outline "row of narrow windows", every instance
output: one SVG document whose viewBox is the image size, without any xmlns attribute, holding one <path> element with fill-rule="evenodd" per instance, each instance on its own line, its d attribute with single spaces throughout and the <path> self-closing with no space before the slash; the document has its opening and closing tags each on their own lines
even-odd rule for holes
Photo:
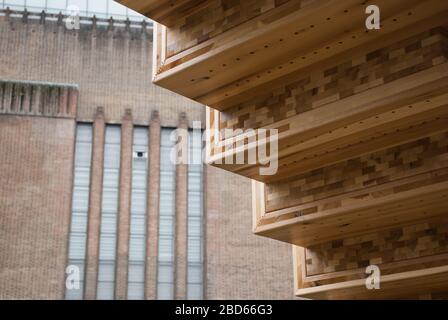
<svg viewBox="0 0 448 320">
<path fill-rule="evenodd" d="M 121 126 L 107 125 L 105 135 L 101 223 L 100 232 L 99 263 L 97 289 L 97 299 L 105 300 L 114 298 L 117 251 L 118 210 L 121 137 Z M 146 248 L 147 201 L 148 153 L 148 127 L 135 127 L 133 145 L 132 184 L 128 265 L 128 300 L 144 299 Z M 174 299 L 175 239 L 175 222 L 176 165 L 171 162 L 170 155 L 175 143 L 170 137 L 174 129 L 164 127 L 161 132 L 160 151 L 160 198 L 158 252 L 157 299 Z M 82 299 L 84 290 L 89 194 L 91 167 L 93 128 L 91 124 L 78 124 L 77 129 L 72 212 L 69 249 L 69 265 L 78 267 L 80 272 L 80 289 L 66 289 L 66 299 Z M 203 166 L 196 161 L 188 165 L 188 179 L 187 294 L 187 299 L 203 299 Z M 197 159 L 201 157 L 201 134 L 189 131 L 189 157 Z"/>
</svg>

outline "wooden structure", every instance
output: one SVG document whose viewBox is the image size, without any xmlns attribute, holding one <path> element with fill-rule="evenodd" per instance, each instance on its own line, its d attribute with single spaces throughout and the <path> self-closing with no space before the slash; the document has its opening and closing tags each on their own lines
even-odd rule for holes
<svg viewBox="0 0 448 320">
<path fill-rule="evenodd" d="M 266 0 L 142 1 L 124 0 L 120 2 L 155 20 L 153 78 L 156 84 L 207 105 L 207 127 L 210 131 L 207 143 L 207 161 L 211 164 L 253 179 L 254 233 L 293 244 L 295 254 L 296 295 L 319 298 L 395 298 L 436 296 L 448 290 L 448 95 L 448 2 L 439 0 L 379 0 L 374 3 L 380 10 L 381 26 L 379 30 L 366 28 L 366 7 L 373 3 L 359 0 Z M 278 147 L 278 170 L 272 175 L 263 175 L 260 169 L 266 167 L 266 161 L 234 161 Z M 365 267 L 376 264 L 382 273 L 380 290 L 367 290 L 365 284 Z M 272 135 L 262 136 L 256 132 L 264 128 Z M 275 146 L 272 138 L 277 131 Z"/>
</svg>

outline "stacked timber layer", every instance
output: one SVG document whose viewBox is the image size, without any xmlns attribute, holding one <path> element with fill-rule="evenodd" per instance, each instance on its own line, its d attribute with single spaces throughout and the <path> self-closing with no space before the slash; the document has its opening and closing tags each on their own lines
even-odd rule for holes
<svg viewBox="0 0 448 320">
<path fill-rule="evenodd" d="M 123 0 L 122 3 L 156 20 L 153 78 L 156 84 L 207 105 L 207 127 L 211 132 L 207 138 L 207 161 L 211 164 L 253 179 L 254 233 L 293 244 L 295 253 L 295 282 L 297 295 L 316 298 L 373 298 L 442 297 L 448 290 L 448 219 L 448 29 L 446 23 L 448 2 L 441 0 L 380 0 L 376 1 L 344 0 L 273 0 L 143 1 Z M 278 170 L 271 176 L 259 171 L 267 165 L 262 161 L 238 163 L 236 159 L 247 159 L 262 148 L 274 150 L 272 139 L 252 133 L 258 129 L 275 129 L 278 133 Z M 381 272 L 381 289 L 368 291 L 365 281 L 368 266 L 377 266 Z M 366 8 L 376 4 L 381 14 L 380 30 L 366 29 Z"/>
</svg>

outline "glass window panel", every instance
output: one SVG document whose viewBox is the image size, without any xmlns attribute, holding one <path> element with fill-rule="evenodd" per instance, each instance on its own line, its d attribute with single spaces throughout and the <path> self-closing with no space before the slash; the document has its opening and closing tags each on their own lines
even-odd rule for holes
<svg viewBox="0 0 448 320">
<path fill-rule="evenodd" d="M 159 282 L 164 283 L 168 283 L 173 284 L 174 280 L 174 269 L 173 265 L 169 264 L 160 264 L 159 268 L 159 272 L 158 277 Z"/>
<path fill-rule="evenodd" d="M 99 256 L 100 262 L 98 274 L 97 299 L 113 299 L 114 295 L 116 249 L 119 188 L 120 151 L 121 135 L 121 126 L 106 125 L 104 152 L 104 161 L 103 184 L 100 235 L 100 245 Z"/>
<path fill-rule="evenodd" d="M 71 231 L 74 233 L 85 233 L 87 229 L 87 214 L 82 214 L 76 213 L 72 215 L 72 222 Z"/>
<path fill-rule="evenodd" d="M 73 198 L 77 201 L 73 201 L 72 208 L 72 210 L 78 212 L 87 211 L 88 207 L 89 195 L 89 188 L 84 187 L 80 188 L 75 186 L 73 190 Z M 83 183 L 83 181 L 79 181 L 79 176 L 77 180 L 76 177 L 74 181 L 76 186 L 77 182 L 79 184 Z M 88 179 L 88 176 L 87 176 L 82 179 Z"/>
<path fill-rule="evenodd" d="M 69 239 L 69 247 L 68 264 L 78 266 L 80 269 L 81 290 L 66 290 L 66 299 L 83 299 L 82 282 L 84 278 L 84 268 L 86 249 L 87 232 L 89 192 L 90 180 L 90 171 L 92 148 L 92 136 L 93 132 L 91 124 L 78 124 L 76 132 L 75 152 L 74 175 L 72 201 L 72 210 Z"/>
<path fill-rule="evenodd" d="M 79 284 L 79 289 L 76 289 L 66 290 L 65 299 L 70 300 L 82 300 L 83 298 L 83 294 L 84 284 L 83 277 L 81 277 L 81 280 Z M 69 260 L 69 265 L 76 266 L 78 267 L 80 271 L 80 275 L 84 275 L 84 268 L 85 270 L 84 261 L 82 260 Z"/>
<path fill-rule="evenodd" d="M 63 0 L 47 0 L 47 9 L 58 9 L 58 11 L 65 10 L 67 7 L 67 1 Z"/>
<path fill-rule="evenodd" d="M 143 237 L 139 237 L 131 236 L 130 240 L 132 244 L 130 248 L 129 257 L 129 261 L 133 262 L 136 261 L 144 261 L 145 259 L 145 238 Z"/>
<path fill-rule="evenodd" d="M 159 234 L 159 255 L 158 278 L 158 292 L 157 290 L 158 299 L 174 299 L 173 293 L 174 287 L 173 281 L 174 273 L 174 243 L 175 189 L 176 166 L 171 161 L 170 155 L 175 143 L 170 139 L 173 129 L 163 128 L 161 134 L 161 148 L 160 161 L 161 165 L 160 180 L 160 201 Z"/>
<path fill-rule="evenodd" d="M 144 298 L 144 283 L 138 282 L 130 282 L 128 285 L 128 300 L 143 300 Z"/>
<path fill-rule="evenodd" d="M 112 282 L 98 282 L 97 293 L 97 299 L 100 300 L 113 300 L 114 298 L 114 283 Z"/>
<path fill-rule="evenodd" d="M 99 14 L 100 13 L 105 13 L 107 12 L 108 0 L 89 0 L 88 3 L 87 10 L 91 13 Z"/>
<path fill-rule="evenodd" d="M 202 266 L 199 264 L 190 264 L 192 263 L 188 264 L 188 282 L 192 284 L 198 284 L 202 283 L 202 271 L 203 273 Z"/>
<path fill-rule="evenodd" d="M 75 184 L 80 190 L 88 188 L 89 184 L 89 183 L 88 179 L 86 182 L 85 177 L 86 177 L 90 175 L 90 170 L 91 169 L 87 168 L 80 167 L 78 171 L 79 171 L 76 177 L 74 178 L 76 179 Z M 80 162 L 82 161 L 77 161 Z M 86 164 L 89 165 L 91 164 Z"/>
<path fill-rule="evenodd" d="M 157 289 L 158 299 L 161 300 L 169 300 L 173 299 L 174 293 L 174 289 L 173 284 L 158 283 Z"/>
<path fill-rule="evenodd" d="M 194 131 L 189 132 L 189 153 L 188 180 L 188 233 L 187 246 L 188 250 L 187 257 L 188 263 L 187 268 L 187 299 L 203 299 L 202 291 L 203 273 L 202 274 L 203 254 L 202 250 L 203 244 L 203 203 L 203 181 L 202 172 L 203 168 L 202 161 L 202 136 L 201 131 Z"/>
<path fill-rule="evenodd" d="M 132 175 L 131 208 L 129 255 L 128 286 L 128 299 L 144 299 L 144 286 L 145 270 L 144 265 L 146 254 L 146 218 L 147 192 L 148 164 L 146 158 L 133 158 Z M 135 127 L 133 139 L 133 152 L 147 152 L 148 148 L 148 137 L 149 131 L 147 127 Z"/>
<path fill-rule="evenodd" d="M 41 9 L 45 7 L 46 3 L 46 0 L 26 0 L 26 5 L 28 9 L 39 9 L 36 11 L 41 11 Z M 32 10 L 35 11 L 37 10 Z M 8 2 L 7 0 L 6 2 Z"/>
<path fill-rule="evenodd" d="M 129 283 L 139 283 L 144 284 L 144 276 L 145 266 L 143 262 L 133 262 L 129 264 L 129 270 L 128 268 L 129 274 L 129 280 L 128 278 Z"/>
<path fill-rule="evenodd" d="M 134 217 L 131 218 L 131 222 L 130 229 L 131 236 L 136 236 L 140 235 L 143 236 L 145 235 L 146 227 L 145 223 L 146 221 L 145 216 L 136 215 L 135 213 Z"/>
<path fill-rule="evenodd" d="M 110 262 L 100 260 L 99 270 L 98 275 L 98 281 L 103 281 L 103 282 L 107 281 L 109 282 L 113 281 L 115 277 L 114 273 L 115 271 L 114 264 Z"/>
<path fill-rule="evenodd" d="M 12 9 L 18 9 L 22 8 L 25 4 L 25 0 L 7 0 L 6 2 L 5 0 L 5 5 L 10 7 Z"/>
<path fill-rule="evenodd" d="M 203 288 L 202 284 L 189 284 L 187 290 L 187 296 L 189 300 L 201 300 L 203 296 Z"/>
<path fill-rule="evenodd" d="M 85 15 L 87 11 L 87 0 L 67 0 L 67 7 L 72 6 L 76 7 L 80 10 L 80 14 Z M 99 0 L 94 0 L 97 1 Z"/>
<path fill-rule="evenodd" d="M 108 14 L 111 15 L 122 16 L 126 16 L 126 7 L 114 1 L 110 1 L 109 4 L 109 8 L 108 6 L 109 11 Z"/>
</svg>

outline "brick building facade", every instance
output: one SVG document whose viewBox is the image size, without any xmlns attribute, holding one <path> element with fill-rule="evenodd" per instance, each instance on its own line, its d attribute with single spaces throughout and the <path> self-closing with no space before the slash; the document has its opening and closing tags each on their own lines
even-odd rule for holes
<svg viewBox="0 0 448 320">
<path fill-rule="evenodd" d="M 66 30 L 62 16 L 3 11 L 0 21 L 0 299 L 62 299 L 68 296 L 65 285 L 65 269 L 71 262 L 74 233 L 77 190 L 82 190 L 85 215 L 79 215 L 84 229 L 82 293 L 76 297 L 85 299 L 108 298 L 123 299 L 132 298 L 133 282 L 144 298 L 188 298 L 191 285 L 189 245 L 189 227 L 198 220 L 189 216 L 192 204 L 188 202 L 198 191 L 192 181 L 201 181 L 201 219 L 199 228 L 202 252 L 200 286 L 201 297 L 207 299 L 288 299 L 293 297 L 291 253 L 291 246 L 251 235 L 251 225 L 250 181 L 218 169 L 206 166 L 196 172 L 191 166 L 179 165 L 175 168 L 167 167 L 163 159 L 166 148 L 163 143 L 168 131 L 177 127 L 192 128 L 194 120 L 204 122 L 204 107 L 151 84 L 152 46 L 152 28 L 146 23 L 141 23 L 83 18 L 80 30 Z M 135 150 L 147 152 L 147 164 L 137 171 Z M 171 221 L 172 231 L 168 230 L 172 247 L 165 248 L 161 228 L 166 228 L 166 221 Z M 79 150 L 88 145 L 91 151 L 87 160 L 80 159 Z M 134 247 L 143 249 L 142 258 L 131 259 Z M 164 267 L 169 268 L 172 279 L 160 279 Z M 116 222 L 111 230 L 105 228 L 105 220 L 111 218 Z M 83 171 L 89 173 L 87 186 L 80 183 Z M 103 249 L 113 236 L 111 256 Z M 114 197 L 114 210 L 107 212 L 109 196 Z M 145 207 L 143 217 L 135 207 L 139 200 Z M 173 254 L 166 259 L 157 253 L 165 250 Z M 112 279 L 106 278 L 106 269 L 112 265 Z M 143 137 L 142 150 L 137 145 L 137 137 Z M 136 176 L 144 184 L 142 190 L 136 183 Z M 133 196 L 144 192 L 144 200 Z M 143 239 L 144 245 L 140 247 L 134 244 Z M 133 223 L 142 217 L 144 224 Z"/>
</svg>

